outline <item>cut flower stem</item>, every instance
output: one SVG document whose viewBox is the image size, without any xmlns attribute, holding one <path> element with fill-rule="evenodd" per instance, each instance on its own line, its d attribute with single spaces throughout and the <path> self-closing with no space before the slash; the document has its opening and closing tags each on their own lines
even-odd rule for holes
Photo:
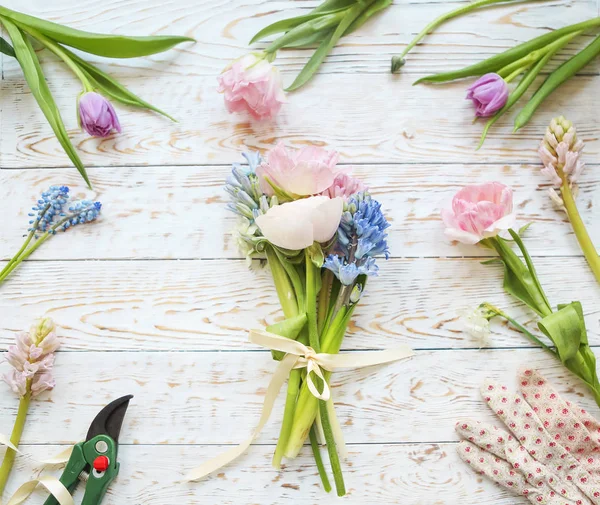
<svg viewBox="0 0 600 505">
<path fill-rule="evenodd" d="M 11 443 L 16 447 L 19 446 L 28 412 L 31 398 L 31 393 L 29 392 L 20 398 L 17 416 L 10 439 Z M 14 464 L 16 453 L 13 449 L 7 448 L 0 471 L 0 502 L 4 491 L 11 471 Z"/>
</svg>

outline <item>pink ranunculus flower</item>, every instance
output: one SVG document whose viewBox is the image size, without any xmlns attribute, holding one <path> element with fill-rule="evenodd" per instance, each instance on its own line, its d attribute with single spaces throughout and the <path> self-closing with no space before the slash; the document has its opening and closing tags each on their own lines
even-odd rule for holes
<svg viewBox="0 0 600 505">
<path fill-rule="evenodd" d="M 315 242 L 324 243 L 328 241 L 335 235 L 340 222 L 343 210 L 343 199 L 338 197 L 331 199 L 325 196 L 314 196 L 308 198 L 297 200 L 272 207 L 264 214 L 256 217 L 256 223 L 264 237 L 273 244 L 284 249 L 299 250 L 310 246 Z"/>
<path fill-rule="evenodd" d="M 505 105 L 508 99 L 509 93 L 508 85 L 502 77 L 494 73 L 488 73 L 478 79 L 473 85 L 468 88 L 466 98 L 472 100 L 476 109 L 475 115 L 479 117 L 486 117 L 491 116 Z"/>
<path fill-rule="evenodd" d="M 81 127 L 90 135 L 96 137 L 107 137 L 112 133 L 113 129 L 120 133 L 121 131 L 121 126 L 114 108 L 110 102 L 100 94 L 93 92 L 85 92 L 79 99 L 78 105 L 79 109 L 79 118 Z"/>
<path fill-rule="evenodd" d="M 218 77 L 218 91 L 224 94 L 225 105 L 230 113 L 237 112 L 248 112 L 256 119 L 261 120 L 273 118 L 279 111 L 282 105 L 286 100 L 281 77 L 278 70 L 262 55 L 251 53 L 233 61 Z"/>
<path fill-rule="evenodd" d="M 354 194 L 368 189 L 361 180 L 353 177 L 345 172 L 338 172 L 331 186 L 326 190 L 322 194 L 331 198 L 340 197 L 346 200 Z"/>
<path fill-rule="evenodd" d="M 442 218 L 446 227 L 445 233 L 451 239 L 467 244 L 475 244 L 486 238 L 492 237 L 504 233 L 514 226 L 516 221 L 516 216 L 513 212 L 513 204 L 512 189 L 496 181 L 484 184 L 467 186 L 459 191 L 454 197 L 452 203 L 452 210 L 442 210 Z"/>
<path fill-rule="evenodd" d="M 292 195 L 303 196 L 317 195 L 331 187 L 336 177 L 336 165 L 338 161 L 338 154 L 334 151 L 328 151 L 319 147 L 309 146 L 298 149 L 289 149 L 281 142 L 268 153 L 266 160 L 257 167 L 256 171 L 262 192 L 270 196 L 274 195 L 272 184 Z"/>
</svg>

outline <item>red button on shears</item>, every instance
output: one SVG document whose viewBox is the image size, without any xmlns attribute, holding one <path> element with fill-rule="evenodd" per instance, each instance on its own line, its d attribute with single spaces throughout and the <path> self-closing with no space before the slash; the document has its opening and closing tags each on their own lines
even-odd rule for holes
<svg viewBox="0 0 600 505">
<path fill-rule="evenodd" d="M 109 461 L 108 457 L 104 456 L 99 456 L 94 460 L 93 464 L 93 468 L 98 472 L 105 472 L 109 467 Z"/>
</svg>

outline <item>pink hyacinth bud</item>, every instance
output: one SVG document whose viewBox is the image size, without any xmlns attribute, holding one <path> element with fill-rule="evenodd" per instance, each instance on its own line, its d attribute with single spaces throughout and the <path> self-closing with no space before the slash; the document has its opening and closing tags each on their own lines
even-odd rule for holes
<svg viewBox="0 0 600 505">
<path fill-rule="evenodd" d="M 78 105 L 79 109 L 79 118 L 81 127 L 90 135 L 96 137 L 106 137 L 110 135 L 113 129 L 120 133 L 121 131 L 121 126 L 115 111 L 111 103 L 100 94 L 93 92 L 87 92 L 80 97 Z"/>
<path fill-rule="evenodd" d="M 340 197 L 346 200 L 351 196 L 359 192 L 367 190 L 367 188 L 360 179 L 355 178 L 344 172 L 338 172 L 331 186 L 326 190 L 322 194 L 331 198 Z"/>
<path fill-rule="evenodd" d="M 466 244 L 475 244 L 486 238 L 493 237 L 505 232 L 514 226 L 516 219 L 513 209 L 512 189 L 498 182 L 491 182 L 486 184 L 468 186 L 460 190 L 453 198 L 451 210 L 443 209 L 442 218 L 446 227 L 445 233 L 450 238 Z"/>
<path fill-rule="evenodd" d="M 261 120 L 273 118 L 279 111 L 281 106 L 286 100 L 281 78 L 278 70 L 263 55 L 250 53 L 232 62 L 218 77 L 218 91 L 224 94 L 225 103 L 229 112 L 247 112 L 255 118 Z"/>
<path fill-rule="evenodd" d="M 55 357 L 54 353 L 60 344 L 56 335 L 54 322 L 49 318 L 43 318 L 36 321 L 29 331 L 20 333 L 16 336 L 16 345 L 9 347 L 6 359 L 12 370 L 3 377 L 5 381 L 15 393 L 22 397 L 29 393 L 34 396 L 54 387 L 52 372 Z"/>
<path fill-rule="evenodd" d="M 466 99 L 470 99 L 474 103 L 476 111 L 475 114 L 478 117 L 487 117 L 492 115 L 499 110 L 506 104 L 509 94 L 508 85 L 500 75 L 493 73 L 488 73 L 477 80 L 473 85 L 468 88 Z"/>
</svg>

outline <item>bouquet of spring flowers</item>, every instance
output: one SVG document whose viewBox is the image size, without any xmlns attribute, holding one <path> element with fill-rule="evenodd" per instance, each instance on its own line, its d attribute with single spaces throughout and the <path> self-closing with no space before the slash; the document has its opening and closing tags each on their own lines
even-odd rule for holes
<svg viewBox="0 0 600 505">
<path fill-rule="evenodd" d="M 536 335 L 500 309 L 488 303 L 481 304 L 467 319 L 467 329 L 480 338 L 489 333 L 489 320 L 496 317 L 502 317 L 523 333 L 533 342 L 546 350 L 562 362 L 564 366 L 586 383 L 593 393 L 596 401 L 600 406 L 600 384 L 596 368 L 596 358 L 589 344 L 581 303 L 577 301 L 558 305 L 555 310 L 546 295 L 521 235 L 526 227 L 515 231 L 516 215 L 513 211 L 513 197 L 511 189 L 497 182 L 465 187 L 456 194 L 452 203 L 452 209 L 444 210 L 442 214 L 447 237 L 466 244 L 476 244 L 495 251 L 499 257 L 485 263 L 500 263 L 504 270 L 504 290 L 527 306 L 539 316 L 538 327 L 543 335 Z M 521 252 L 521 259 L 513 249 L 513 242 Z"/>
<path fill-rule="evenodd" d="M 273 358 L 280 362 L 268 389 L 259 426 L 248 441 L 193 471 L 188 480 L 196 480 L 232 461 L 248 447 L 266 423 L 278 391 L 288 379 L 286 402 L 279 438 L 273 459 L 274 468 L 279 468 L 283 458 L 295 458 L 308 438 L 325 490 L 331 489 L 319 449 L 319 442 L 326 442 L 338 496 L 346 494 L 339 457 L 344 454 L 344 444 L 328 384 L 333 369 L 366 366 L 399 360 L 411 355 L 411 350 L 403 346 L 397 350 L 339 355 L 345 333 L 353 313 L 366 287 L 367 279 L 378 274 L 377 256 L 388 257 L 387 233 L 388 223 L 378 202 L 374 200 L 363 183 L 336 167 L 338 154 L 315 147 L 307 147 L 293 152 L 279 143 L 263 161 L 257 153 L 245 154 L 249 166 L 235 165 L 226 185 L 231 201 L 228 207 L 242 218 L 237 238 L 248 258 L 266 258 L 271 271 L 284 316 L 283 320 L 268 327 L 267 331 L 255 330 L 250 332 L 250 341 L 272 349 Z"/>
</svg>

